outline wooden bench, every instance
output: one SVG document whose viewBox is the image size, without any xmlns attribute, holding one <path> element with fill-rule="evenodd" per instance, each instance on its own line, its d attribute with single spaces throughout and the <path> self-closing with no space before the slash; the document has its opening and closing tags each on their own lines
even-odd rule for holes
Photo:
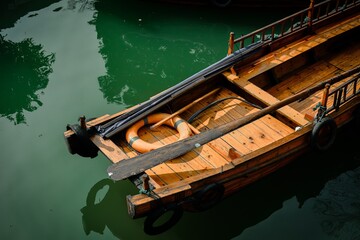
<svg viewBox="0 0 360 240">
<path fill-rule="evenodd" d="M 224 72 L 223 75 L 230 81 L 238 86 L 249 94 L 253 97 L 257 99 L 266 105 L 272 105 L 280 101 L 280 100 L 263 90 L 254 84 L 251 83 L 251 82 L 240 80 L 239 77 L 229 72 Z M 284 106 L 278 110 L 279 113 L 294 123 L 299 126 L 303 126 L 307 124 L 308 122 L 303 114 L 297 111 L 289 106 Z"/>
</svg>

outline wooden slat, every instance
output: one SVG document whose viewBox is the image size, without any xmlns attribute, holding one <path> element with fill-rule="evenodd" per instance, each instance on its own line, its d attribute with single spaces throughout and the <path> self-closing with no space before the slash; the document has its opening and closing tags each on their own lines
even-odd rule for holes
<svg viewBox="0 0 360 240">
<path fill-rule="evenodd" d="M 218 106 L 214 106 L 209 110 L 204 112 L 199 116 L 195 120 L 192 124 L 202 131 L 208 130 L 223 124 L 227 122 L 218 118 L 220 113 L 217 112 L 221 110 Z M 228 157 L 228 153 L 231 148 L 235 148 L 239 150 L 243 153 L 249 152 L 249 149 L 245 148 L 243 143 L 241 143 L 231 135 L 227 135 L 219 139 L 215 140 L 210 143 L 211 147 L 221 154 L 224 158 Z M 192 114 L 201 109 L 205 107 L 212 102 L 217 100 L 222 97 L 217 93 L 214 98 L 203 101 L 198 104 L 194 106 L 182 115 L 183 119 L 188 119 Z M 217 115 L 218 117 L 214 117 Z"/>
<path fill-rule="evenodd" d="M 267 125 L 262 120 L 262 118 L 259 119 L 253 122 L 254 123 L 254 127 L 256 127 L 261 134 L 262 132 L 267 137 L 275 141 L 285 136 L 282 135 L 277 131 L 270 127 L 274 125 L 275 129 L 278 122 L 277 120 L 273 118 L 272 120 L 273 122 Z"/>
<path fill-rule="evenodd" d="M 149 176 L 149 181 L 155 188 L 159 188 L 167 184 L 167 182 L 165 181 L 156 174 L 152 169 L 149 169 L 144 172 Z M 122 140 L 118 141 L 115 141 L 115 142 L 122 150 L 127 156 L 129 159 L 138 155 L 134 150 L 129 148 L 129 145 Z"/>
<path fill-rule="evenodd" d="M 198 153 L 194 151 L 191 151 L 186 154 L 178 158 L 180 159 L 192 169 L 196 172 L 198 173 L 207 169 L 216 167 L 215 166 L 201 157 Z M 178 140 L 178 135 L 176 131 L 165 126 L 164 125 L 161 131 L 153 131 L 154 136 L 165 145 L 170 144 Z M 150 131 L 152 130 L 147 130 Z"/>
<path fill-rule="evenodd" d="M 264 129 L 270 131 L 276 132 L 276 134 L 283 137 L 286 136 L 294 131 L 294 130 L 289 127 L 283 123 L 276 119 L 270 115 L 268 115 L 261 118 L 254 122 L 254 125 L 259 127 L 259 125 L 261 125 L 261 129 Z M 239 114 L 239 116 L 245 116 L 255 111 L 259 111 L 259 109 L 253 107 L 248 104 L 238 100 L 231 100 L 233 101 L 228 101 L 222 106 L 226 107 L 230 105 L 234 106 L 234 108 Z M 228 90 L 227 94 L 231 96 L 236 97 L 236 94 Z M 272 134 L 269 135 L 272 136 Z"/>
<path fill-rule="evenodd" d="M 150 129 L 154 129 L 166 122 L 168 120 L 176 116 L 190 108 L 192 106 L 196 104 L 206 98 L 212 95 L 216 92 L 219 91 L 220 88 L 216 88 L 218 89 L 215 89 L 201 97 L 195 100 L 189 104 L 175 112 L 176 113 L 173 113 L 167 117 L 158 122 L 150 127 Z"/>
<path fill-rule="evenodd" d="M 266 125 L 259 120 L 247 125 L 240 129 L 229 134 L 238 140 L 241 139 L 245 142 L 245 147 L 250 141 L 253 150 L 257 149 L 262 146 L 266 145 L 282 137 L 282 135 L 277 132 Z M 222 112 L 226 114 L 227 120 L 225 120 L 225 116 L 223 116 L 224 123 L 244 116 L 248 113 L 252 111 L 253 107 L 238 100 L 226 100 L 226 101 L 219 103 L 217 107 L 212 107 L 208 112 L 216 111 L 216 115 L 219 116 L 218 120 L 219 122 L 220 114 Z M 223 89 L 222 91 L 217 94 L 217 99 L 223 98 L 231 96 L 235 97 L 236 95 L 227 89 Z M 249 148 L 244 151 L 244 143 L 239 150 L 240 153 L 249 152 Z M 273 119 L 275 124 L 283 124 L 277 120 Z M 244 109 L 241 113 L 236 109 Z M 202 103 L 206 106 L 209 102 L 205 103 Z M 230 107 L 233 110 L 229 110 Z M 243 105 L 242 107 L 239 105 Z M 223 122 L 220 123 L 223 124 Z M 236 146 L 233 147 L 236 148 Z"/>
<path fill-rule="evenodd" d="M 324 61 L 320 61 L 304 69 L 296 72 L 271 88 L 266 91 L 276 98 L 280 100 L 284 99 L 301 91 L 309 87 L 314 85 L 319 82 L 327 79 L 335 75 L 338 71 L 338 69 L 332 65 L 327 63 Z"/>
<path fill-rule="evenodd" d="M 104 140 L 101 136 L 97 135 L 93 135 L 91 138 L 92 141 L 106 157 L 114 163 L 116 163 L 124 159 L 126 159 L 128 158 L 126 154 L 113 142 L 109 139 Z"/>
<path fill-rule="evenodd" d="M 263 122 L 272 128 L 276 131 L 281 135 L 285 137 L 286 136 L 294 132 L 294 130 L 286 125 L 279 121 L 270 115 L 267 115 L 261 118 L 262 123 Z M 276 120 L 279 122 L 275 125 L 274 122 Z"/>
<path fill-rule="evenodd" d="M 360 56 L 360 45 L 359 43 L 354 41 L 353 44 L 347 46 L 347 48 L 340 52 L 334 52 L 329 60 L 329 63 L 344 71 L 346 71 L 355 67 L 356 66 L 360 65 L 360 57 L 353 57 L 356 56 Z"/>
<path fill-rule="evenodd" d="M 158 165 L 150 169 L 145 171 L 146 174 L 158 184 L 161 185 L 167 184 L 166 185 L 183 180 L 183 178 L 175 173 L 173 169 L 169 167 L 166 163 L 165 163 Z M 134 149 L 130 149 L 127 143 L 124 143 L 122 140 L 117 144 L 121 146 L 124 151 L 129 157 L 133 157 L 138 155 Z"/>
<path fill-rule="evenodd" d="M 172 172 L 167 171 L 162 173 L 161 171 L 160 173 L 158 168 L 156 173 L 160 176 L 165 175 L 163 174 L 170 175 L 168 174 L 178 175 L 183 179 L 187 178 L 194 175 L 193 170 L 179 158 L 177 158 L 166 162 L 165 164 L 172 170 Z M 143 128 L 141 129 L 140 129 L 138 133 L 140 138 L 147 142 L 152 143 L 157 142 L 158 144 L 158 139 L 149 131 L 145 131 L 147 130 Z M 164 126 L 159 127 L 159 129 L 165 128 L 164 127 Z"/>
<path fill-rule="evenodd" d="M 264 124 L 259 121 L 257 126 L 256 122 L 249 124 L 238 130 L 234 131 L 229 135 L 231 135 L 238 140 L 240 139 L 246 146 L 250 146 L 252 150 L 255 150 L 270 143 L 275 140 L 281 138 L 281 135 L 269 128 Z M 216 112 L 217 116 L 223 111 L 228 119 L 227 121 L 224 117 L 224 122 L 232 121 L 238 118 L 240 118 L 246 115 L 246 113 L 250 112 L 253 107 L 243 103 L 238 100 L 227 100 L 224 102 L 219 103 L 217 108 L 211 110 Z M 218 94 L 219 98 L 223 98 L 231 96 L 236 96 L 228 90 L 224 89 Z M 248 106 L 243 108 L 247 110 L 241 114 L 237 111 L 232 111 L 241 106 L 240 104 L 246 105 Z M 244 148 L 242 148 L 238 151 L 243 154 Z M 247 153 L 250 150 L 245 150 Z M 230 107 L 233 110 L 229 110 Z M 261 125 L 261 127 L 258 126 Z"/>
<path fill-rule="evenodd" d="M 232 113 L 230 109 L 227 109 L 226 112 L 220 107 L 216 105 L 211 108 L 211 111 L 207 111 L 200 115 L 196 122 L 198 121 L 202 123 L 205 128 L 210 129 L 226 124 L 230 122 L 234 119 L 229 117 Z M 245 154 L 250 151 L 258 149 L 258 147 L 253 141 L 249 139 L 237 130 L 235 130 L 221 137 L 225 141 L 233 147 L 242 153 Z M 207 106 L 211 102 L 205 102 L 203 107 Z M 242 118 L 239 115 L 238 118 Z"/>
<path fill-rule="evenodd" d="M 274 140 L 270 138 L 261 130 L 261 131 L 255 127 L 254 123 L 251 123 L 244 126 L 237 130 L 240 132 L 247 138 L 260 148 L 269 144 L 274 141 Z"/>
<path fill-rule="evenodd" d="M 229 79 L 229 80 L 237 85 L 252 96 L 253 97 L 261 101 L 265 104 L 268 105 L 272 105 L 280 101 L 280 100 L 274 97 L 270 94 L 258 87 L 254 84 L 247 82 L 239 81 L 239 79 L 237 76 L 227 72 L 223 74 Z M 305 116 L 289 106 L 285 106 L 277 110 L 278 112 L 292 121 L 296 124 L 300 126 L 302 126 L 308 123 L 308 121 L 303 117 Z"/>
<path fill-rule="evenodd" d="M 273 131 L 268 127 L 264 124 L 261 123 L 261 120 L 258 120 L 244 126 L 238 130 L 240 132 L 250 140 L 254 142 L 257 146 L 261 147 L 267 145 L 273 141 L 282 137 L 277 135 L 277 133 Z M 253 112 L 254 108 L 252 111 L 248 111 L 244 114 L 243 112 L 239 112 L 241 108 L 237 108 L 240 106 L 238 104 L 234 104 L 234 108 L 233 109 L 241 116 L 245 116 L 248 112 Z M 228 115 L 234 120 L 238 117 L 233 114 Z"/>
</svg>

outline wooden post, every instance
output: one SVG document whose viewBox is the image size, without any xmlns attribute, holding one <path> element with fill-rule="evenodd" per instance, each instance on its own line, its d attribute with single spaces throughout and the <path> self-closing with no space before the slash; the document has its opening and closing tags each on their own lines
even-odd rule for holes
<svg viewBox="0 0 360 240">
<path fill-rule="evenodd" d="M 227 55 L 229 55 L 233 53 L 234 47 L 234 32 L 230 32 L 228 47 L 228 51 Z"/>
<path fill-rule="evenodd" d="M 312 25 L 314 10 L 314 0 L 310 0 L 310 5 L 308 11 L 308 22 L 309 20 L 308 25 L 309 29 L 313 28 L 312 27 Z"/>
<path fill-rule="evenodd" d="M 229 55 L 233 53 L 234 51 L 234 32 L 230 32 L 228 47 L 228 51 L 227 55 Z M 234 68 L 232 66 L 230 69 L 232 73 L 232 74 L 236 74 L 236 72 Z"/>
<path fill-rule="evenodd" d="M 79 119 L 80 123 L 80 127 L 83 129 L 86 129 L 87 128 L 85 118 L 85 116 L 80 116 Z"/>
<path fill-rule="evenodd" d="M 144 175 L 141 177 L 142 183 L 142 190 L 147 191 L 150 189 L 149 182 L 149 177 L 148 175 Z"/>
<path fill-rule="evenodd" d="M 322 97 L 321 106 L 326 108 L 328 99 L 329 92 L 330 86 L 330 84 L 326 84 L 324 89 Z"/>
<path fill-rule="evenodd" d="M 316 115 L 316 119 L 320 120 L 325 116 L 327 108 L 328 97 L 329 93 L 330 84 L 328 83 L 324 86 L 322 98 L 320 105 L 318 105 L 318 111 Z M 335 99 L 334 100 L 335 102 Z"/>
</svg>

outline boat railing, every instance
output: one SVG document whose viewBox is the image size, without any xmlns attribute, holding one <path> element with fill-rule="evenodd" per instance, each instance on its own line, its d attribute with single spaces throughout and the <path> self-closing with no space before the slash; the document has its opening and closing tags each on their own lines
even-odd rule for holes
<svg viewBox="0 0 360 240">
<path fill-rule="evenodd" d="M 360 73 L 357 73 L 356 75 L 349 80 L 339 86 L 333 90 L 329 93 L 327 98 L 333 100 L 331 106 L 327 108 L 326 113 L 330 112 L 334 110 L 338 110 L 340 106 L 349 101 L 356 96 L 360 94 Z"/>
<path fill-rule="evenodd" d="M 333 110 L 338 111 L 341 105 L 342 105 L 349 101 L 358 95 L 360 95 L 360 65 L 358 67 L 352 70 L 352 76 L 350 79 L 338 86 L 335 86 L 333 90 L 330 93 L 330 89 L 332 82 L 330 80 L 324 87 L 321 102 L 315 106 L 314 110 L 319 109 L 316 115 L 316 119 L 320 120 Z M 337 82 L 332 83 L 334 84 Z M 332 102 L 329 104 L 327 103 Z"/>
<path fill-rule="evenodd" d="M 354 8 L 360 5 L 360 0 L 328 0 L 314 5 L 314 0 L 311 0 L 308 8 L 275 22 L 248 34 L 235 39 L 233 31 L 230 34 L 228 51 L 228 55 L 234 52 L 234 48 L 240 49 L 250 45 L 256 42 L 269 43 L 273 41 L 287 37 L 297 32 L 307 29 L 312 29 L 312 27 L 322 22 L 338 15 L 346 11 Z"/>
</svg>

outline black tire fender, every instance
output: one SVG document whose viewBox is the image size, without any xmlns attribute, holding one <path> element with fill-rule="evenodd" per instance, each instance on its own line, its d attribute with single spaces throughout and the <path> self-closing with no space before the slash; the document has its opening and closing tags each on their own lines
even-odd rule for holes
<svg viewBox="0 0 360 240">
<path fill-rule="evenodd" d="M 173 204 L 175 205 L 171 205 L 164 207 L 162 207 L 149 214 L 146 218 L 144 224 L 144 232 L 147 234 L 152 235 L 156 235 L 162 233 L 166 231 L 175 225 L 181 218 L 183 214 L 183 209 L 181 206 L 177 205 Z M 171 217 L 167 219 L 167 221 L 163 223 L 156 227 L 156 223 L 166 212 L 170 212 L 168 211 L 172 211 L 172 213 Z"/>
<path fill-rule="evenodd" d="M 311 141 L 311 146 L 321 151 L 329 149 L 333 144 L 334 143 L 336 138 L 337 126 L 334 120 L 330 117 L 325 117 L 321 119 L 322 120 L 316 122 L 312 130 Z"/>
</svg>

